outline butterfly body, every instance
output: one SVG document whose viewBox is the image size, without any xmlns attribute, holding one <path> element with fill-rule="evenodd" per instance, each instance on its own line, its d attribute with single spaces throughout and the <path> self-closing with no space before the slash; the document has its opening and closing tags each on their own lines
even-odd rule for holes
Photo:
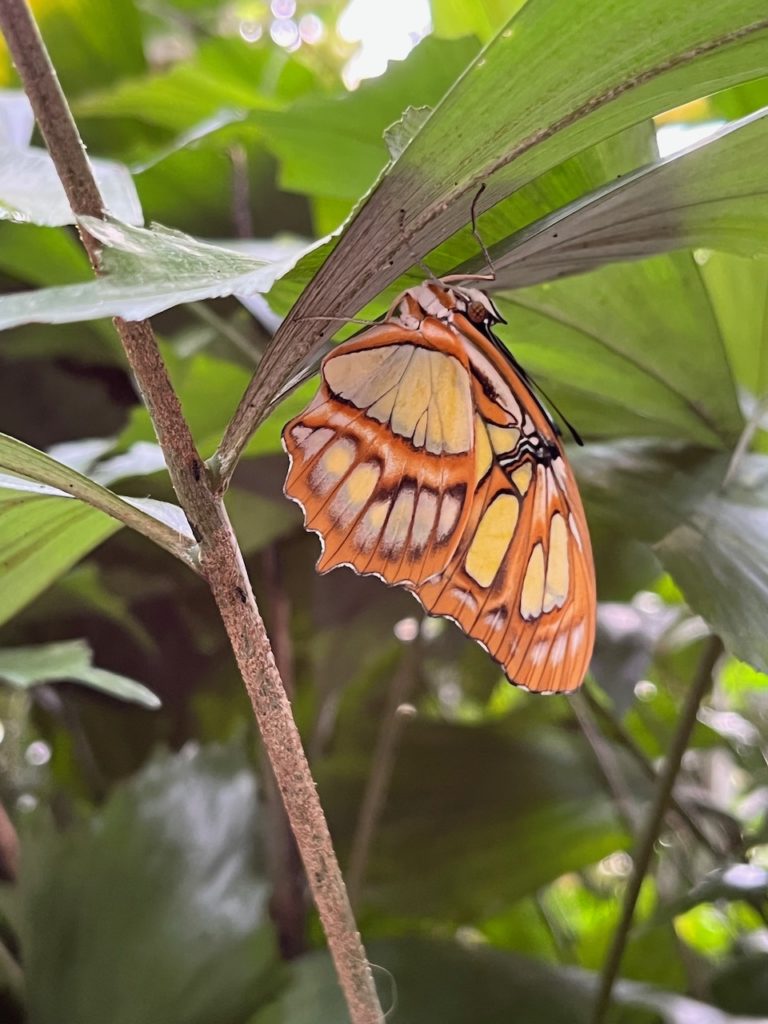
<svg viewBox="0 0 768 1024">
<path fill-rule="evenodd" d="M 490 652 L 513 683 L 541 693 L 573 690 L 583 681 L 595 638 L 595 581 L 589 536 L 578 491 L 553 422 L 533 393 L 528 379 L 491 331 L 501 318 L 485 292 L 433 279 L 411 288 L 399 297 L 384 320 L 336 347 L 322 362 L 320 390 L 305 411 L 285 426 L 282 439 L 291 461 L 284 492 L 303 508 L 306 527 L 319 535 L 323 549 L 317 568 L 323 573 L 342 564 L 410 589 L 430 613 L 449 617 Z"/>
</svg>

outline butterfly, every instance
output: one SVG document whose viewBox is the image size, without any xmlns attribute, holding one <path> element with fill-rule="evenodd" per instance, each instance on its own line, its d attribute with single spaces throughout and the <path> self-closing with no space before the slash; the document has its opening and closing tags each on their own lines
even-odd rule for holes
<svg viewBox="0 0 768 1024">
<path fill-rule="evenodd" d="M 580 687 L 590 661 L 595 635 L 596 591 L 590 539 L 579 492 L 554 423 L 533 392 L 530 380 L 492 330 L 504 321 L 486 293 L 477 287 L 459 286 L 453 277 L 425 281 L 400 294 L 384 319 L 337 346 L 322 362 L 320 388 L 308 407 L 284 427 L 283 444 L 291 462 L 283 491 L 303 509 L 306 528 L 320 536 L 322 552 L 316 567 L 321 574 L 342 565 L 410 589 L 429 613 L 449 618 L 490 653 L 513 683 L 535 692 L 566 692 Z"/>
</svg>

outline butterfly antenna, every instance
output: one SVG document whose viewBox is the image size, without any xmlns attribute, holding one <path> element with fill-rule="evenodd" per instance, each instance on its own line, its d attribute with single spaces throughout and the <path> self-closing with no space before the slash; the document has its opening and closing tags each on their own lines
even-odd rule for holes
<svg viewBox="0 0 768 1024">
<path fill-rule="evenodd" d="M 528 376 L 528 380 L 539 392 L 546 401 L 555 411 L 569 431 L 575 443 L 580 446 L 584 445 L 583 439 L 575 428 L 565 416 L 557 405 L 537 382 Z"/>
<path fill-rule="evenodd" d="M 489 275 L 482 275 L 483 279 L 492 281 L 496 279 L 496 271 L 490 254 L 481 236 L 477 227 L 477 217 L 476 210 L 477 204 L 486 187 L 486 183 L 482 182 L 472 202 L 470 210 L 471 218 L 472 233 L 479 245 L 489 270 Z"/>
<path fill-rule="evenodd" d="M 358 324 L 366 326 L 375 326 L 380 322 L 381 318 L 374 320 L 369 320 L 351 317 L 310 315 L 307 316 L 301 315 L 296 318 L 295 322 L 334 322 L 344 324 Z"/>
</svg>

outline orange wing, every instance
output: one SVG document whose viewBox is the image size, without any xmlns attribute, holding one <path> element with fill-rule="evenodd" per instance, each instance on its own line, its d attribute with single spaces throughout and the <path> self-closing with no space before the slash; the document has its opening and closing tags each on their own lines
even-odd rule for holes
<svg viewBox="0 0 768 1024">
<path fill-rule="evenodd" d="M 362 574 L 376 574 L 388 582 L 416 586 L 443 569 L 457 548 L 470 514 L 474 473 L 473 407 L 467 358 L 453 331 L 435 320 L 431 331 L 410 331 L 388 322 L 338 346 L 322 363 L 322 386 L 310 406 L 283 429 L 283 441 L 291 461 L 284 492 L 303 507 L 306 527 L 319 534 L 324 549 L 316 567 L 321 573 L 345 564 Z"/>
<path fill-rule="evenodd" d="M 595 579 L 588 531 L 576 485 L 553 427 L 525 381 L 503 353 L 462 315 L 453 315 L 450 323 L 425 314 L 412 329 L 392 319 L 338 346 L 323 362 L 321 388 L 309 408 L 286 426 L 282 437 L 291 462 L 284 492 L 303 507 L 306 527 L 318 533 L 324 548 L 317 567 L 322 573 L 342 564 L 410 588 L 429 612 L 449 617 L 490 652 L 513 683 L 541 693 L 573 690 L 581 684 L 591 657 L 595 628 Z"/>
</svg>

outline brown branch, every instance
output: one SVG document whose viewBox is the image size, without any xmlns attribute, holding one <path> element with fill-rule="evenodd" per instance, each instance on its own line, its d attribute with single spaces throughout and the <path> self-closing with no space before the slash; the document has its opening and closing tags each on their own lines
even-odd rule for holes
<svg viewBox="0 0 768 1024">
<path fill-rule="evenodd" d="M 353 905 L 357 908 L 368 861 L 370 849 L 387 797 L 390 783 L 395 764 L 397 745 L 406 719 L 398 710 L 411 694 L 417 678 L 416 666 L 419 650 L 418 636 L 404 652 L 390 682 L 386 708 L 372 758 L 370 770 L 354 833 L 347 874 L 349 893 Z"/>
<path fill-rule="evenodd" d="M 613 987 L 622 961 L 642 883 L 649 869 L 654 849 L 669 803 L 675 782 L 696 721 L 699 706 L 711 684 L 713 669 L 723 650 L 722 644 L 718 637 L 712 636 L 708 640 L 684 703 L 678 721 L 644 828 L 633 854 L 633 868 L 623 903 L 622 913 L 603 967 L 592 1019 L 593 1024 L 602 1024 L 609 1008 Z"/>
<path fill-rule="evenodd" d="M 266 866 L 271 886 L 269 908 L 283 959 L 292 960 L 306 951 L 307 899 L 305 876 L 296 844 L 269 759 L 262 744 L 260 755 L 262 786 L 261 790 L 263 815 L 266 825 L 264 840 Z M 293 701 L 295 693 L 290 622 L 290 603 L 282 578 L 279 546 L 276 540 L 267 546 L 261 557 L 270 638 L 277 667 L 289 700 Z M 242 146 L 234 145 L 229 153 L 232 166 L 232 214 L 236 235 L 243 239 L 253 235 L 247 153 Z M 230 330 L 229 322 L 223 320 L 222 329 Z M 251 360 L 258 364 L 258 356 L 252 351 Z M 206 306 L 200 303 L 201 308 L 211 315 Z"/>
<path fill-rule="evenodd" d="M 129 323 L 116 317 L 114 322 L 163 451 L 173 487 L 199 542 L 201 572 L 208 583 L 227 631 L 302 857 L 353 1024 L 382 1024 L 383 1016 L 314 784 L 242 558 L 223 505 L 211 489 L 208 476 L 170 382 L 149 322 Z M 26 0 L 0 0 L 0 25 L 74 214 L 103 217 L 103 204 L 65 98 Z M 94 268 L 98 272 L 98 247 L 92 238 L 80 232 Z"/>
</svg>

